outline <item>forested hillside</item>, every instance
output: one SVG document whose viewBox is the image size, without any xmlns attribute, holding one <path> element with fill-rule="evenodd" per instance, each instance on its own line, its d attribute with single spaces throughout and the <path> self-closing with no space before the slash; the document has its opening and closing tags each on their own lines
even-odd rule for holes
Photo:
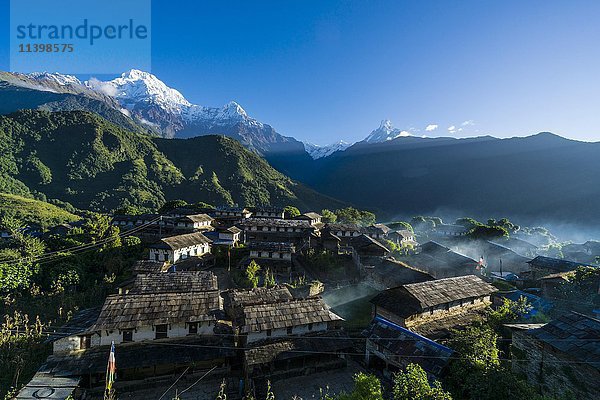
<svg viewBox="0 0 600 400">
<path fill-rule="evenodd" d="M 134 206 L 144 210 L 156 209 L 169 199 L 210 202 L 214 204 L 255 204 L 295 205 L 304 209 L 311 208 L 317 209 L 338 207 L 341 203 L 312 191 L 273 169 L 267 162 L 232 139 L 221 136 L 207 136 L 184 140 L 163 140 L 125 130 L 92 113 L 83 111 L 55 112 L 25 110 L 0 118 L 0 184 L 4 192 L 29 197 L 56 199 L 67 202 L 78 208 L 102 211 L 107 211 L 126 206 Z"/>
</svg>

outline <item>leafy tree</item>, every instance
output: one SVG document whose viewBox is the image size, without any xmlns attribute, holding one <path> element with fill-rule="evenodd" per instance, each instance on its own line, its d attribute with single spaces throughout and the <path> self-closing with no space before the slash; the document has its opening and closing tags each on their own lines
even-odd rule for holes
<svg viewBox="0 0 600 400">
<path fill-rule="evenodd" d="M 359 372 L 354 377 L 354 387 L 352 392 L 342 394 L 338 396 L 338 400 L 383 400 L 383 394 L 381 384 L 379 380 L 376 376 Z"/>
<path fill-rule="evenodd" d="M 475 239 L 481 239 L 485 240 L 501 238 L 503 237 L 508 238 L 509 234 L 507 230 L 504 227 L 496 226 L 478 225 L 471 229 L 467 234 L 468 237 Z"/>
<path fill-rule="evenodd" d="M 358 210 L 352 207 L 345 207 L 347 208 L 336 210 L 335 212 L 338 222 L 345 223 L 358 224 L 356 225 L 366 226 L 374 224 L 376 220 L 376 215 L 368 211 L 364 211 Z"/>
<path fill-rule="evenodd" d="M 251 286 L 251 287 L 255 288 L 258 287 L 259 279 L 258 273 L 261 269 L 261 267 L 257 264 L 255 260 L 252 260 L 246 268 L 245 274 L 247 279 Z"/>
<path fill-rule="evenodd" d="M 456 225 L 460 225 L 465 227 L 467 229 L 472 229 L 478 226 L 482 226 L 483 224 L 476 220 L 472 218 L 468 217 L 464 217 L 456 220 L 455 223 Z"/>
<path fill-rule="evenodd" d="M 322 218 L 323 216 L 323 221 L 329 223 L 335 223 L 337 219 L 337 215 L 335 213 L 328 209 L 323 209 L 321 212 Z"/>
<path fill-rule="evenodd" d="M 143 214 L 143 211 L 138 207 L 131 205 L 128 205 L 121 207 L 113 211 L 113 214 L 118 215 L 138 215 Z"/>
<path fill-rule="evenodd" d="M 189 205 L 186 201 L 178 199 L 179 200 L 173 200 L 165 202 L 158 210 L 159 214 L 164 214 L 175 209 L 181 207 L 185 207 Z"/>
<path fill-rule="evenodd" d="M 301 214 L 298 208 L 294 206 L 289 205 L 284 208 L 284 210 L 285 216 L 288 218 L 293 218 L 300 215 Z"/>
<path fill-rule="evenodd" d="M 388 227 L 398 230 L 409 230 L 409 231 L 414 233 L 414 229 L 412 225 L 410 223 L 402 221 L 396 221 L 398 222 L 393 222 L 389 224 L 388 223 Z"/>
<path fill-rule="evenodd" d="M 488 313 L 487 318 L 488 323 L 492 328 L 498 332 L 503 324 L 515 322 L 519 320 L 529 313 L 532 309 L 531 305 L 525 297 L 521 296 L 518 301 L 514 301 L 505 298 L 503 304 L 495 310 L 492 310 Z"/>
<path fill-rule="evenodd" d="M 442 389 L 440 382 L 436 381 L 431 385 L 428 380 L 427 375 L 420 365 L 410 363 L 405 370 L 394 375 L 394 381 L 393 392 L 394 400 L 452 400 L 451 395 Z"/>
</svg>

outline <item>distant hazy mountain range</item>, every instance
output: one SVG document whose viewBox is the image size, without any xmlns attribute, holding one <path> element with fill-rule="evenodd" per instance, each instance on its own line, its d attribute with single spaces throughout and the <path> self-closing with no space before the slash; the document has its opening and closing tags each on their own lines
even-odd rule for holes
<svg viewBox="0 0 600 400">
<path fill-rule="evenodd" d="M 600 144 L 573 141 L 547 133 L 522 138 L 500 139 L 487 136 L 467 139 L 414 137 L 385 120 L 362 141 L 352 144 L 341 141 L 328 146 L 318 146 L 281 135 L 272 127 L 249 116 L 238 103 L 231 102 L 221 107 L 208 107 L 192 104 L 177 90 L 170 88 L 152 74 L 132 69 L 116 79 L 103 82 L 96 80 L 81 82 L 75 77 L 58 74 L 39 73 L 26 75 L 0 72 L 0 114 L 6 114 L 20 109 L 61 110 L 88 110 L 129 131 L 167 138 L 185 138 L 215 134 L 229 136 L 263 157 L 280 172 L 325 194 L 363 208 L 371 209 L 386 217 L 445 212 L 455 215 L 492 216 L 511 216 L 538 220 L 542 218 L 600 224 L 600 184 Z M 198 154 L 188 152 L 183 145 L 167 145 L 168 141 L 154 139 L 154 146 L 165 146 L 164 151 L 174 163 L 181 162 L 171 150 L 175 148 L 201 166 Z M 221 181 L 220 171 L 215 166 L 215 172 Z M 199 141 L 184 142 L 197 145 Z"/>
</svg>

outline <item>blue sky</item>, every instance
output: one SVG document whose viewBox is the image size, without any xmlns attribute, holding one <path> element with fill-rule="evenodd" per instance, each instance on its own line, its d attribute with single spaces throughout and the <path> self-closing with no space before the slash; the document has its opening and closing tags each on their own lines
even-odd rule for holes
<svg viewBox="0 0 600 400">
<path fill-rule="evenodd" d="M 154 0 L 152 10 L 152 72 L 169 85 L 178 89 L 193 103 L 217 107 L 235 99 L 252 116 L 275 127 L 280 133 L 321 144 L 340 140 L 355 141 L 363 138 L 384 119 L 390 119 L 396 127 L 431 136 L 468 136 L 488 134 L 501 137 L 526 135 L 547 131 L 582 140 L 600 140 L 600 117 L 598 95 L 600 91 L 600 1 L 459 1 L 194 1 Z M 8 70 L 8 0 L 1 0 L 0 23 L 4 31 L 0 38 L 0 69 Z M 438 125 L 436 130 L 425 132 L 427 125 Z"/>
</svg>

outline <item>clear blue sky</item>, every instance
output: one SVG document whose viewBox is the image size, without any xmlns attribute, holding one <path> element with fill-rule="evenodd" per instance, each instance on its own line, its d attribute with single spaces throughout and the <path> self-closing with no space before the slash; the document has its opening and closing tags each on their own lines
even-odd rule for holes
<svg viewBox="0 0 600 400">
<path fill-rule="evenodd" d="M 252 116 L 275 127 L 280 133 L 322 144 L 342 139 L 353 141 L 362 139 L 384 119 L 388 118 L 399 128 L 433 136 L 466 136 L 486 134 L 503 137 L 550 131 L 569 137 L 585 140 L 600 140 L 600 1 L 400 1 L 194 1 L 154 0 L 152 12 L 152 72 L 169 85 L 178 89 L 193 103 L 218 107 L 230 100 L 238 101 Z M 6 32 L 0 37 L 0 69 L 8 70 L 8 0 L 1 0 L 0 24 Z M 425 126 L 438 125 L 436 130 L 425 133 Z"/>
</svg>

